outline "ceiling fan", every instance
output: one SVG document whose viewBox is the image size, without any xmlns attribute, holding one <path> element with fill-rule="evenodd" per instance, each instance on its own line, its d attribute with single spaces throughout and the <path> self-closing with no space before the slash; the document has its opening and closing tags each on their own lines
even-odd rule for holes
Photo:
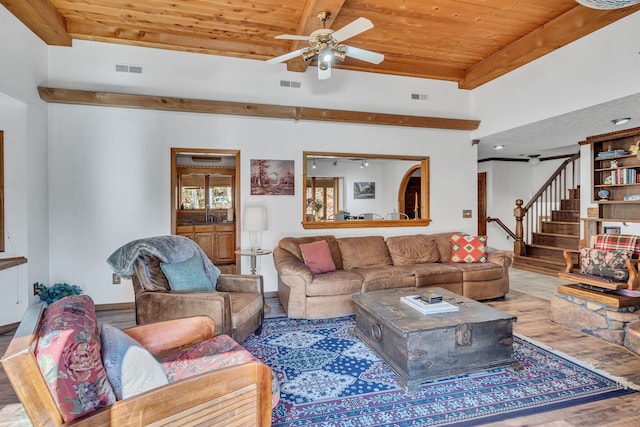
<svg viewBox="0 0 640 427">
<path fill-rule="evenodd" d="M 611 9 L 618 9 L 634 5 L 640 3 L 640 0 L 575 0 L 580 4 L 586 7 L 597 9 L 604 9 L 602 10 Z"/>
<path fill-rule="evenodd" d="M 321 12 L 317 15 L 323 24 L 323 28 L 312 32 L 309 36 L 293 35 L 280 35 L 274 38 L 279 39 L 308 41 L 310 46 L 293 51 L 266 61 L 268 63 L 279 63 L 287 61 L 301 55 L 306 63 L 317 58 L 318 68 L 318 80 L 324 80 L 331 78 L 331 65 L 334 58 L 343 61 L 346 57 L 350 57 L 375 64 L 379 64 L 384 59 L 384 55 L 378 53 L 341 44 L 340 43 L 373 27 L 372 22 L 366 18 L 360 17 L 337 31 L 325 28 L 326 22 L 331 15 L 327 12 Z"/>
</svg>

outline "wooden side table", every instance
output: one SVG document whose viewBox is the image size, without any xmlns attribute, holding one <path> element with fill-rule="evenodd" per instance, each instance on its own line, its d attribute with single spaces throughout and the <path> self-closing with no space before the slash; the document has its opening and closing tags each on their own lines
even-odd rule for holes
<svg viewBox="0 0 640 427">
<path fill-rule="evenodd" d="M 255 250 L 245 249 L 235 250 L 235 254 L 241 256 L 250 256 L 250 262 L 251 274 L 254 275 L 256 274 L 256 270 L 257 258 L 259 256 L 267 255 L 272 253 L 272 251 L 267 249 L 259 249 Z M 267 305 L 264 301 L 264 292 L 263 295 L 263 299 L 264 309 L 267 313 L 271 311 L 271 307 Z"/>
</svg>

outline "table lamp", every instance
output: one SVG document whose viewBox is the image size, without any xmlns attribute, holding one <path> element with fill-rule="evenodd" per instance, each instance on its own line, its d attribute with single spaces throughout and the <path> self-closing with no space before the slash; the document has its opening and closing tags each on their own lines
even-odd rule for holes
<svg viewBox="0 0 640 427">
<path fill-rule="evenodd" d="M 245 208 L 243 222 L 243 230 L 249 232 L 250 240 L 250 250 L 253 252 L 257 252 L 261 245 L 262 232 L 268 229 L 267 212 L 265 206 L 253 206 Z"/>
</svg>

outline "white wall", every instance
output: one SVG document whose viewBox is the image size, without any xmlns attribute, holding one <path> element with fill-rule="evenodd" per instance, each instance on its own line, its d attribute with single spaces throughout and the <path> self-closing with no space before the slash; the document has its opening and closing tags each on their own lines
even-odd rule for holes
<svg viewBox="0 0 640 427">
<path fill-rule="evenodd" d="M 640 68 L 639 47 L 637 41 L 640 35 L 640 12 L 637 12 L 513 71 L 474 90 L 472 96 L 472 114 L 483 120 L 478 130 L 474 132 L 473 137 L 480 138 L 509 129 L 640 92 L 640 80 L 637 73 Z M 567 141 L 568 144 L 578 141 Z"/>
<path fill-rule="evenodd" d="M 111 271 L 105 260 L 115 249 L 132 239 L 170 233 L 170 147 L 239 149 L 241 153 L 241 208 L 250 205 L 264 205 L 268 208 L 269 230 L 263 234 L 263 247 L 272 248 L 284 236 L 319 234 L 318 230 L 303 230 L 301 225 L 302 169 L 302 151 L 325 150 L 331 152 L 367 152 L 431 156 L 431 216 L 434 222 L 427 228 L 406 228 L 339 230 L 328 230 L 321 232 L 339 235 L 391 235 L 454 230 L 475 231 L 475 219 L 461 220 L 462 209 L 475 209 L 475 159 L 475 150 L 468 141 L 468 132 L 282 120 L 97 107 L 51 104 L 50 108 L 51 280 L 78 284 L 100 304 L 132 301 L 130 285 L 111 285 Z M 295 160 L 296 196 L 250 196 L 249 172 L 251 159 Z M 278 289 L 272 257 L 260 257 L 260 271 L 265 277 L 265 290 L 269 292 Z M 466 166 L 457 170 L 450 168 L 449 159 Z M 243 232 L 242 245 L 248 246 L 248 236 Z M 243 259 L 243 272 L 248 272 L 248 260 Z M 389 143 L 403 140 L 402 146 Z"/>
<path fill-rule="evenodd" d="M 36 89 L 46 78 L 47 58 L 46 46 L 4 8 L 0 6 L 0 57 L 2 61 L 0 68 L 0 128 L 4 133 L 5 221 L 5 252 L 0 254 L 2 258 L 26 256 L 29 263 L 0 272 L 0 288 L 4 297 L 0 300 L 0 325 L 19 321 L 28 305 L 34 300 L 30 284 L 37 281 L 47 283 L 49 278 L 48 261 L 49 250 L 47 164 L 47 105 L 40 101 Z"/>
</svg>

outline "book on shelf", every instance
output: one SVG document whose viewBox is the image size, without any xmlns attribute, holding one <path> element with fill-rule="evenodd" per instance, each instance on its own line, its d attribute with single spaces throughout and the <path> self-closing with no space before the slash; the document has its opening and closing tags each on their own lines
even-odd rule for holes
<svg viewBox="0 0 640 427">
<path fill-rule="evenodd" d="M 459 307 L 449 303 L 445 301 L 430 303 L 420 298 L 420 295 L 409 295 L 400 298 L 403 303 L 411 307 L 424 314 L 437 314 L 442 313 L 455 312 L 459 311 Z"/>
</svg>

